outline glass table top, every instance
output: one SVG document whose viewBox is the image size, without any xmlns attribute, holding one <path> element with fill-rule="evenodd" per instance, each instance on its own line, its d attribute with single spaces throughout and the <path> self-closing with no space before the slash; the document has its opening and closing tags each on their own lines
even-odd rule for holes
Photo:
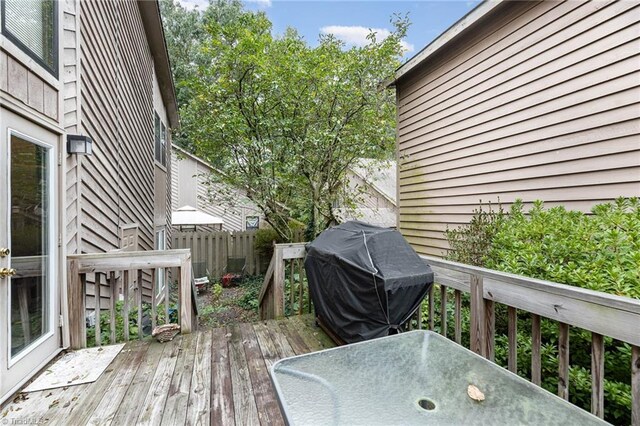
<svg viewBox="0 0 640 426">
<path fill-rule="evenodd" d="M 271 368 L 271 374 L 286 421 L 293 425 L 400 425 L 423 424 L 456 425 L 464 424 L 485 425 L 505 424 L 510 425 L 528 424 L 532 425 L 607 424 L 601 420 L 434 332 L 426 331 L 413 331 L 396 335 L 280 360 Z M 469 385 L 475 386 L 485 398 L 481 402 L 479 394 L 470 395 Z"/>
</svg>

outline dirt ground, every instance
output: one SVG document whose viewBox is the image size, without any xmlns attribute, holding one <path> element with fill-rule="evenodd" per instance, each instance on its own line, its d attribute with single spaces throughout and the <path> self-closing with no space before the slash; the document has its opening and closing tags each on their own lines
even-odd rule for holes
<svg viewBox="0 0 640 426">
<path fill-rule="evenodd" d="M 247 278 L 243 282 L 236 286 L 227 288 L 222 288 L 222 294 L 217 298 L 213 286 L 209 286 L 198 294 L 199 320 L 199 326 L 202 328 L 215 328 L 240 323 L 257 321 L 259 319 L 257 307 L 257 292 L 261 283 L 261 279 L 251 278 Z"/>
</svg>

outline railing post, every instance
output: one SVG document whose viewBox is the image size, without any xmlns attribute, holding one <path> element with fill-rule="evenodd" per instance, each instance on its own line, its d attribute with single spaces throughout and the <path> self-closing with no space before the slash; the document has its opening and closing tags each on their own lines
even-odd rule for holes
<svg viewBox="0 0 640 426">
<path fill-rule="evenodd" d="M 180 311 L 180 329 L 181 333 L 186 334 L 191 333 L 192 329 L 192 311 L 191 288 L 191 277 L 192 273 L 191 268 L 191 255 L 186 255 L 181 262 L 179 276 Z"/>
<path fill-rule="evenodd" d="M 285 267 L 282 248 L 275 246 L 274 251 L 275 260 L 274 267 L 273 295 L 274 299 L 274 317 L 277 318 L 284 316 L 284 295 Z"/>
<path fill-rule="evenodd" d="M 69 321 L 70 347 L 73 349 L 80 349 L 86 347 L 86 333 L 85 312 L 86 314 L 84 291 L 84 284 L 79 271 L 78 260 L 70 260 L 68 263 L 68 272 L 67 276 L 68 282 L 68 303 L 71 308 L 69 310 Z"/>
<path fill-rule="evenodd" d="M 486 333 L 485 310 L 485 306 L 483 296 L 483 278 L 478 275 L 470 275 L 470 282 L 471 308 L 471 335 L 470 350 L 482 356 L 485 356 L 486 345 L 485 344 Z"/>
</svg>

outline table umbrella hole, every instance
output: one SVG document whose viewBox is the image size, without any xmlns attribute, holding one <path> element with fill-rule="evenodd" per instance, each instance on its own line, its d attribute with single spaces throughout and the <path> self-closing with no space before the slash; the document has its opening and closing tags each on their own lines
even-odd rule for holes
<svg viewBox="0 0 640 426">
<path fill-rule="evenodd" d="M 436 407 L 435 403 L 429 399 L 425 398 L 423 398 L 418 401 L 418 405 L 423 409 L 429 411 L 434 410 Z"/>
</svg>

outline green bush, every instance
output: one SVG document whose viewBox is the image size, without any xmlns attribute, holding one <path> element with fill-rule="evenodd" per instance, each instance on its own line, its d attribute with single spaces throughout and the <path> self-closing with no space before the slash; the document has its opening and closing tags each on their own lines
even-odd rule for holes
<svg viewBox="0 0 640 426">
<path fill-rule="evenodd" d="M 503 271 L 633 298 L 640 298 L 640 201 L 636 198 L 620 198 L 614 202 L 595 206 L 590 215 L 557 207 L 545 210 L 543 202 L 536 201 L 530 211 L 525 212 L 522 202 L 518 201 L 512 206 L 508 215 L 498 212 L 477 210 L 470 224 L 446 233 L 452 249 L 447 258 Z M 629 424 L 631 420 L 630 378 L 631 350 L 630 345 L 605 337 L 605 420 L 617 424 Z M 570 338 L 570 401 L 586 410 L 590 410 L 591 396 L 591 332 L 572 327 Z M 543 319 L 541 325 L 542 343 L 541 347 L 543 387 L 553 393 L 557 392 L 558 347 L 558 322 Z M 518 375 L 530 378 L 531 350 L 531 322 L 528 314 L 520 313 L 518 317 Z M 506 367 L 508 353 L 506 307 L 496 304 L 496 333 L 495 362 Z M 463 343 L 468 344 L 469 324 L 468 302 L 465 296 L 463 304 Z M 446 310 L 453 312 L 453 301 L 451 296 Z M 436 318 L 439 317 L 439 301 L 436 299 Z M 449 327 L 447 335 L 453 339 L 453 327 Z M 426 303 L 422 312 L 427 311 Z"/>
<path fill-rule="evenodd" d="M 268 259 L 270 260 L 273 254 L 273 242 L 282 243 L 284 242 L 277 232 L 272 228 L 262 228 L 257 230 L 255 235 L 254 246 L 257 253 L 262 259 Z"/>
</svg>

